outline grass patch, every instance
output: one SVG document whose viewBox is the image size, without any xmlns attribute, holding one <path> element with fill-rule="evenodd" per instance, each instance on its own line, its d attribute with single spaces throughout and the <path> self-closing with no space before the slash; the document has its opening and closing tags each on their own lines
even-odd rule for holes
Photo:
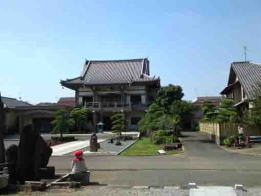
<svg viewBox="0 0 261 196">
<path fill-rule="evenodd" d="M 133 155 L 131 156 L 138 155 L 158 155 L 158 150 L 163 149 L 163 146 L 165 145 L 157 145 L 152 143 L 149 138 L 144 137 L 140 139 L 134 144 L 129 148 L 121 153 L 119 154 L 122 155 L 126 155 L 128 156 Z M 174 154 L 182 152 L 181 150 L 175 150 L 171 151 L 167 151 L 166 154 Z"/>
</svg>

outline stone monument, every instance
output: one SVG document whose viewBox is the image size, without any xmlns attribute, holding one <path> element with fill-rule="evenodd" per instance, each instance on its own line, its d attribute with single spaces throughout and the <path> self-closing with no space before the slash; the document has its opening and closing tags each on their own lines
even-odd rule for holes
<svg viewBox="0 0 261 196">
<path fill-rule="evenodd" d="M 94 133 L 91 135 L 90 142 L 90 152 L 97 152 L 100 146 L 98 142 L 98 141 L 96 133 Z"/>
<path fill-rule="evenodd" d="M 40 135 L 38 131 L 34 130 L 33 131 L 32 125 L 27 125 L 20 134 L 20 141 L 18 149 L 18 154 L 17 165 L 16 169 L 18 180 L 22 183 L 26 180 L 39 180 L 42 176 L 40 175 L 42 170 L 40 169 L 42 168 L 46 168 L 50 157 L 52 153 L 52 149 L 48 146 Z M 52 172 L 54 176 L 54 168 L 52 168 Z"/>
</svg>

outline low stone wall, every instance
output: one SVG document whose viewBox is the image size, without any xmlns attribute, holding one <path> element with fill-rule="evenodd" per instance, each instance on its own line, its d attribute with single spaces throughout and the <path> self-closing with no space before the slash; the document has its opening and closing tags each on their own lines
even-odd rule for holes
<svg viewBox="0 0 261 196">
<path fill-rule="evenodd" d="M 223 139 L 231 136 L 238 135 L 238 125 L 240 124 L 234 123 L 204 123 L 200 122 L 199 124 L 200 132 L 209 135 L 210 139 L 216 142 L 218 145 L 223 144 Z M 243 126 L 244 134 L 248 136 L 255 135 L 261 135 L 261 131 L 259 128 L 251 126 Z"/>
</svg>

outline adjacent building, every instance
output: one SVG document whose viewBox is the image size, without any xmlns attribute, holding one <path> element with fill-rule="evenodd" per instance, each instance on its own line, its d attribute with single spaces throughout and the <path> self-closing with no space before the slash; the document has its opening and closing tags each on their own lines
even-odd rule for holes
<svg viewBox="0 0 261 196">
<path fill-rule="evenodd" d="M 221 92 L 221 94 L 226 96 L 228 98 L 232 98 L 235 102 L 235 106 L 237 106 L 241 108 L 245 108 L 243 107 L 249 108 L 251 104 L 251 99 L 252 101 L 260 90 L 261 92 L 261 64 L 249 62 L 250 61 L 245 61 L 243 62 L 234 62 L 231 64 L 229 76 L 227 85 Z"/>
<path fill-rule="evenodd" d="M 61 81 L 61 85 L 75 91 L 75 101 L 76 107 L 88 107 L 92 113 L 95 123 L 99 122 L 103 122 L 105 126 L 105 130 L 110 130 L 111 126 L 111 122 L 110 118 L 113 113 L 118 112 L 124 112 L 127 123 L 127 130 L 137 130 L 138 121 L 144 116 L 146 110 L 151 102 L 153 101 L 160 86 L 160 79 L 155 77 L 150 77 L 150 68 L 149 61 L 146 57 L 142 59 L 116 60 L 107 60 L 101 61 L 93 60 L 85 62 L 81 75 L 75 78 Z"/>
<path fill-rule="evenodd" d="M 195 129 L 199 121 L 203 116 L 203 113 L 201 109 L 202 105 L 206 102 L 208 102 L 217 107 L 218 106 L 219 106 L 223 98 L 222 96 L 200 96 L 202 97 L 197 97 L 192 103 L 193 109 L 194 109 L 193 113 L 192 122 L 192 127 Z"/>
<path fill-rule="evenodd" d="M 55 112 L 59 109 L 64 108 L 75 108 L 75 97 L 61 97 L 57 103 L 40 103 L 36 105 L 33 105 L 23 101 L 8 97 L 1 97 L 4 105 L 4 111 L 5 117 L 4 121 L 6 129 L 5 129 L 7 134 L 13 133 L 17 133 L 21 132 L 26 125 L 32 125 L 33 128 L 41 133 L 48 133 L 52 131 L 52 123 L 51 123 L 54 119 Z"/>
</svg>

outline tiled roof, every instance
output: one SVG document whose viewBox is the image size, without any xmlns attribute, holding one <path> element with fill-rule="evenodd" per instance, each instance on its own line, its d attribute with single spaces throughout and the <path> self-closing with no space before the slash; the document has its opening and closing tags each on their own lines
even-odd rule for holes
<svg viewBox="0 0 261 196">
<path fill-rule="evenodd" d="M 138 82 L 144 82 L 157 81 L 160 79 L 153 77 L 149 77 L 149 60 L 145 58 L 146 59 L 141 59 L 119 60 L 97 61 L 86 61 L 81 76 L 76 78 L 64 81 L 61 81 L 62 85 L 66 86 L 67 83 L 73 85 L 77 84 L 92 85 L 116 84 L 128 84 Z"/>
<path fill-rule="evenodd" d="M 23 101 L 18 100 L 14 98 L 5 97 L 1 97 L 2 99 L 3 104 L 4 102 L 4 107 L 11 108 L 22 107 L 26 106 L 30 106 L 32 105 L 28 103 Z"/>
<path fill-rule="evenodd" d="M 60 98 L 56 105 L 60 106 L 64 106 L 75 107 L 75 97 L 63 97 L 61 98 Z"/>
<path fill-rule="evenodd" d="M 238 80 L 242 86 L 248 98 L 250 99 L 255 97 L 257 91 L 260 90 L 261 80 L 261 65 L 256 63 L 246 62 L 234 62 L 233 64 L 232 62 L 231 68 L 235 73 L 238 78 Z"/>
<path fill-rule="evenodd" d="M 47 102 L 42 102 L 35 105 L 36 106 L 52 106 L 56 104 L 57 103 Z"/>
<path fill-rule="evenodd" d="M 218 105 L 219 105 L 223 98 L 220 96 L 205 96 L 201 97 L 197 97 L 197 99 L 196 100 L 192 102 L 193 106 L 201 106 L 204 102 L 208 101 L 217 106 Z"/>
</svg>

